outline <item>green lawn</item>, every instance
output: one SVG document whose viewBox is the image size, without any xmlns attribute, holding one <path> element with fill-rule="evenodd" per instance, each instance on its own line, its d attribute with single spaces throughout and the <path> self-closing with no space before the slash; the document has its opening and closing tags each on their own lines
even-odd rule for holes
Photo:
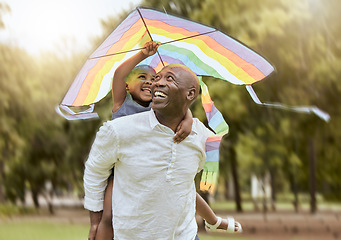
<svg viewBox="0 0 341 240">
<path fill-rule="evenodd" d="M 8 222 L 0 222 L 0 239 L 13 240 L 19 240 L 23 239 L 28 240 L 76 240 L 87 239 L 88 229 L 88 225 L 76 224 L 58 223 L 44 222 L 38 221 L 30 222 L 26 221 Z"/>
<path fill-rule="evenodd" d="M 38 221 L 31 221 L 24 219 L 26 220 L 4 221 L 0 221 L 0 239 L 13 240 L 23 240 L 21 239 L 30 240 L 78 240 L 87 239 L 88 229 L 88 224 L 62 223 L 57 223 Z M 250 240 L 254 239 L 246 238 L 236 237 L 236 235 L 227 234 L 226 237 L 215 236 L 204 234 L 199 234 L 200 240 L 220 240 L 227 239 Z"/>
</svg>

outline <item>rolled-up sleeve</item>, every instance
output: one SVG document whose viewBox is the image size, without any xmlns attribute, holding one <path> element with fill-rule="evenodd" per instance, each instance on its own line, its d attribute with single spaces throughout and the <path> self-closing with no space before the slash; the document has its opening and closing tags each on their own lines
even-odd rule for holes
<svg viewBox="0 0 341 240">
<path fill-rule="evenodd" d="M 85 193 L 84 202 L 84 208 L 95 212 L 103 210 L 104 193 L 107 185 L 107 180 L 111 172 L 112 167 L 117 160 L 117 152 L 119 147 L 119 143 L 113 127 L 110 123 L 104 123 L 102 127 L 98 131 L 87 160 L 85 164 L 84 177 L 84 189 Z"/>
</svg>

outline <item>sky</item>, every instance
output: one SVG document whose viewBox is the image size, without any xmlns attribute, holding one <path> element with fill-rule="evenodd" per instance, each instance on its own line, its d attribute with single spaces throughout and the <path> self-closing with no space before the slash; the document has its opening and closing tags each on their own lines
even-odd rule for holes
<svg viewBox="0 0 341 240">
<path fill-rule="evenodd" d="M 140 4 L 141 0 L 0 0 L 0 3 L 7 3 L 12 10 L 8 13 L 1 15 L 5 25 L 5 29 L 0 29 L 0 42 L 21 47 L 31 54 L 37 55 L 45 51 L 60 51 L 65 46 L 72 46 L 80 49 L 83 48 L 89 48 L 91 39 L 101 34 L 102 30 L 100 20 L 119 13 L 123 10 L 128 10 L 134 8 Z"/>
</svg>

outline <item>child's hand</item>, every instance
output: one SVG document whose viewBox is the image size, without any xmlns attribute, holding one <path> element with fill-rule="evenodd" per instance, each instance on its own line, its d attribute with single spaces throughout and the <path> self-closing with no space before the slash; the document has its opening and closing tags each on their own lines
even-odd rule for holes
<svg viewBox="0 0 341 240">
<path fill-rule="evenodd" d="M 175 143 L 179 143 L 185 139 L 190 133 L 192 129 L 192 123 L 191 121 L 187 121 L 183 120 L 184 121 L 181 121 L 176 130 L 176 134 L 173 139 L 174 144 Z"/>
<path fill-rule="evenodd" d="M 157 49 L 160 45 L 161 43 L 153 41 L 150 41 L 145 44 L 143 49 L 141 50 L 144 55 L 146 56 L 150 56 L 154 55 L 157 51 Z"/>
<path fill-rule="evenodd" d="M 89 240 L 95 240 L 98 227 L 97 225 L 91 225 L 89 232 L 88 239 Z"/>
</svg>

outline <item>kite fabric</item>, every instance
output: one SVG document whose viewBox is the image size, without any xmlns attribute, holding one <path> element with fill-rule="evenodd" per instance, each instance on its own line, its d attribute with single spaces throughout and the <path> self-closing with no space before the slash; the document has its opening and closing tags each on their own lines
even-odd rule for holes
<svg viewBox="0 0 341 240">
<path fill-rule="evenodd" d="M 218 180 L 219 166 L 219 149 L 221 140 L 224 135 L 228 133 L 229 127 L 225 121 L 222 115 L 216 107 L 210 97 L 207 87 L 200 77 L 199 79 L 202 92 L 201 97 L 202 104 L 204 108 L 208 122 L 208 124 L 215 133 L 215 135 L 210 136 L 207 140 L 205 144 L 206 154 L 206 159 L 200 182 L 200 191 L 208 191 L 212 196 L 215 192 Z"/>
<path fill-rule="evenodd" d="M 185 65 L 191 69 L 199 76 L 209 76 L 225 80 L 234 84 L 245 85 L 253 100 L 258 104 L 282 109 L 315 114 L 326 121 L 330 119 L 329 115 L 316 107 L 291 107 L 280 104 L 273 104 L 261 103 L 252 88 L 252 84 L 262 80 L 274 71 L 274 67 L 261 56 L 238 41 L 214 28 L 182 18 L 173 16 L 153 9 L 139 8 L 127 16 L 121 23 L 93 53 L 86 62 L 72 84 L 56 111 L 61 115 L 69 120 L 76 119 L 98 117 L 96 113 L 89 112 L 89 110 L 76 113 L 67 107 L 88 106 L 97 102 L 104 98 L 111 91 L 112 77 L 117 67 L 143 47 L 145 42 L 153 40 L 161 43 L 158 49 L 158 53 L 144 60 L 141 64 L 147 64 L 159 71 L 164 66 L 171 63 L 177 63 Z"/>
<path fill-rule="evenodd" d="M 153 40 L 162 43 L 158 48 L 158 53 L 144 60 L 141 64 L 151 65 L 157 72 L 164 66 L 172 63 L 176 63 L 185 65 L 195 72 L 198 76 L 209 76 L 225 80 L 234 84 L 243 85 L 249 85 L 262 80 L 274 71 L 274 67 L 261 56 L 233 38 L 211 27 L 188 20 L 150 9 L 141 8 L 132 12 L 121 23 L 93 53 L 85 63 L 66 94 L 60 105 L 66 107 L 86 106 L 98 102 L 111 91 L 112 78 L 117 67 L 143 47 L 146 42 Z M 73 114 L 68 112 L 71 119 Z"/>
<path fill-rule="evenodd" d="M 306 113 L 313 113 L 319 117 L 320 118 L 327 122 L 330 120 L 330 115 L 327 113 L 314 106 L 299 106 L 301 107 L 295 106 L 287 106 L 283 104 L 275 103 L 265 103 L 261 102 L 251 86 L 250 85 L 246 85 L 246 88 L 252 98 L 255 103 L 268 107 L 272 107 L 281 109 L 285 110 L 289 110 L 297 112 Z"/>
<path fill-rule="evenodd" d="M 153 67 L 157 72 L 167 65 L 176 63 L 187 66 L 198 76 L 208 76 L 224 80 L 233 84 L 245 85 L 253 100 L 258 104 L 303 112 L 313 112 L 328 122 L 330 116 L 315 107 L 298 107 L 294 109 L 280 104 L 267 104 L 260 102 L 251 85 L 264 79 L 274 71 L 274 67 L 265 59 L 257 53 L 240 42 L 214 28 L 186 19 L 170 15 L 156 10 L 144 8 L 138 8 L 127 16 L 120 24 L 91 55 L 85 63 L 67 92 L 61 103 L 56 109 L 58 113 L 69 120 L 99 117 L 94 111 L 94 105 L 110 93 L 112 86 L 112 80 L 114 73 L 118 66 L 142 49 L 145 43 L 151 41 L 161 42 L 157 52 L 140 63 Z M 216 187 L 219 165 L 219 147 L 222 136 L 228 132 L 228 127 L 221 114 L 216 108 L 209 96 L 207 87 L 201 80 L 202 96 L 202 101 L 209 125 L 216 135 L 210 137 L 206 143 L 207 157 L 200 185 L 202 190 L 214 193 Z M 90 106 L 86 111 L 76 112 L 70 109 L 85 106 Z"/>
</svg>

